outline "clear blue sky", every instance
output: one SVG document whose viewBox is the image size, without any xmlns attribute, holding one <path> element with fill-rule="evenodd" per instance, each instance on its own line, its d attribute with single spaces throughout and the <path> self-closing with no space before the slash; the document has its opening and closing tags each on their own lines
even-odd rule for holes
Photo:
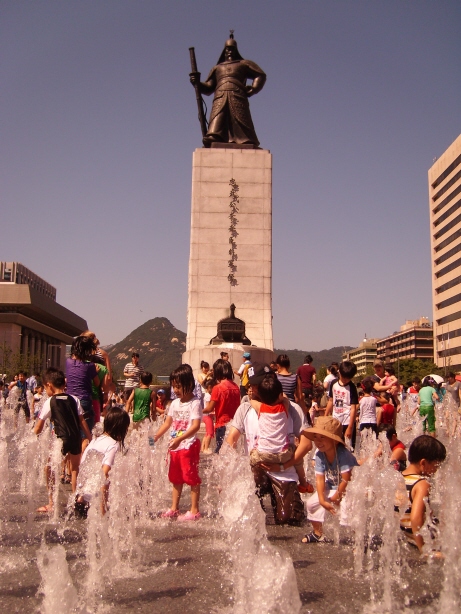
<svg viewBox="0 0 461 614">
<path fill-rule="evenodd" d="M 148 319 L 163 315 L 184 331 L 186 326 L 192 151 L 202 145 L 193 89 L 189 83 L 189 46 L 195 46 L 199 70 L 206 75 L 216 62 L 232 27 L 242 55 L 258 63 L 269 75 L 264 90 L 250 101 L 260 145 L 273 153 L 273 311 L 275 347 L 319 350 L 336 345 L 357 345 L 366 331 L 368 337 L 388 335 L 406 320 L 425 315 L 432 319 L 427 170 L 461 132 L 460 110 L 461 4 L 459 0 L 313 1 L 138 1 L 134 0 L 33 2 L 4 0 L 0 5 L 0 72 L 1 92 L 0 191 L 2 218 L 1 259 L 22 262 L 57 288 L 58 302 L 87 319 L 104 344 L 116 342 Z"/>
</svg>

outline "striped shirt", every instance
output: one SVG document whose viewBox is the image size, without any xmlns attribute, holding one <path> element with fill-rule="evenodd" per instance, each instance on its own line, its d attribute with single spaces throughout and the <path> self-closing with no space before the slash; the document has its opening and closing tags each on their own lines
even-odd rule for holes
<svg viewBox="0 0 461 614">
<path fill-rule="evenodd" d="M 125 382 L 125 388 L 135 388 L 139 387 L 140 381 L 140 377 L 144 371 L 144 368 L 140 365 L 135 365 L 131 362 L 126 365 L 124 369 L 124 373 L 128 373 L 129 375 Z"/>
<path fill-rule="evenodd" d="M 293 373 L 289 375 L 285 375 L 277 374 L 277 377 L 280 382 L 282 386 L 283 392 L 287 398 L 291 400 L 291 401 L 295 401 L 295 394 L 297 386 L 297 375 Z"/>
</svg>

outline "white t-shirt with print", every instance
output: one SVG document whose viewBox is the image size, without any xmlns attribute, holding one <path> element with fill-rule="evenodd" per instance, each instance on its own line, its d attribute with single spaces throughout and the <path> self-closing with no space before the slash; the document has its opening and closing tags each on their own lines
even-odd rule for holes
<svg viewBox="0 0 461 614">
<path fill-rule="evenodd" d="M 201 420 L 203 413 L 201 400 L 194 397 L 190 401 L 183 403 L 177 398 L 173 400 L 168 410 L 168 416 L 172 418 L 173 421 L 171 427 L 170 435 L 173 439 L 179 434 L 187 431 L 191 427 L 193 419 L 197 419 Z M 197 438 L 196 433 L 193 436 L 181 441 L 178 447 L 173 450 L 172 452 L 183 449 L 189 449 Z"/>
<path fill-rule="evenodd" d="M 337 378 L 330 384 L 329 395 L 333 400 L 333 411 L 332 416 L 338 420 L 343 426 L 349 426 L 351 409 L 351 405 L 356 405 L 358 402 L 358 396 L 357 389 L 354 383 L 350 382 L 343 386 Z"/>
</svg>

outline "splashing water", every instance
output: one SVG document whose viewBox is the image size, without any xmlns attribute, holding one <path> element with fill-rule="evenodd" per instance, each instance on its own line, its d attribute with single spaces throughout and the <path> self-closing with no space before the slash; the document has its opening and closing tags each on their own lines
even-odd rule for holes
<svg viewBox="0 0 461 614">
<path fill-rule="evenodd" d="M 42 614 L 55 614 L 59 612 L 70 612 L 74 611 L 78 605 L 78 598 L 77 591 L 70 576 L 68 566 L 66 559 L 66 551 L 62 545 L 58 545 L 50 547 L 42 544 L 37 553 L 37 563 L 42 579 L 42 583 L 39 591 L 44 594 L 42 609 Z"/>
</svg>

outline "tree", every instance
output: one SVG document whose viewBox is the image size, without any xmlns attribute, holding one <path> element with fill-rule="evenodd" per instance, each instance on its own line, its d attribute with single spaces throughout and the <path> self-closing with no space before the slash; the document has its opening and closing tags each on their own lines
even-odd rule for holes
<svg viewBox="0 0 461 614">
<path fill-rule="evenodd" d="M 440 375 L 443 376 L 443 369 L 438 368 L 434 362 L 429 360 L 415 359 L 404 359 L 393 363 L 393 366 L 401 384 L 406 385 L 411 383 L 413 378 L 417 376 L 421 379 L 430 374 Z"/>
<path fill-rule="evenodd" d="M 324 365 L 322 365 L 319 369 L 317 375 L 318 380 L 323 382 L 324 380 L 327 375 L 327 367 Z"/>
</svg>

